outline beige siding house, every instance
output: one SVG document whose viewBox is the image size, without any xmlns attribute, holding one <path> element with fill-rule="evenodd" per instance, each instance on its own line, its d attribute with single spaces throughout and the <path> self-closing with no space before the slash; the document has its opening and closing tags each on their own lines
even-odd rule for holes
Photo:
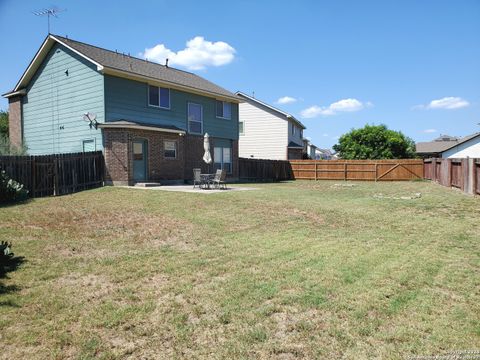
<svg viewBox="0 0 480 360">
<path fill-rule="evenodd" d="M 303 131 L 306 127 L 292 115 L 285 112 L 241 92 L 237 92 L 236 94 L 245 102 L 239 104 L 239 156 L 246 158 L 269 159 L 278 160 L 297 159 L 301 159 L 303 154 Z"/>
</svg>

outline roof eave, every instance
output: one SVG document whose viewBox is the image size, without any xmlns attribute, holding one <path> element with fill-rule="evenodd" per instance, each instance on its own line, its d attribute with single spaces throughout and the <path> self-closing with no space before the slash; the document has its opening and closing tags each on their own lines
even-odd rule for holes
<svg viewBox="0 0 480 360">
<path fill-rule="evenodd" d="M 442 152 L 444 152 L 453 148 L 459 145 L 463 144 L 480 136 L 480 132 L 475 135 L 470 137 L 467 136 L 466 139 L 460 139 L 457 143 L 452 145 L 441 151 Z"/>
<path fill-rule="evenodd" d="M 181 135 L 185 135 L 186 131 L 179 129 L 178 130 L 158 127 L 145 125 L 133 124 L 110 124 L 107 122 L 108 123 L 104 123 L 98 124 L 99 129 L 100 128 L 115 129 L 130 129 L 145 130 L 161 132 L 174 133 Z"/>
<path fill-rule="evenodd" d="M 102 73 L 114 76 L 119 77 L 136 80 L 140 80 L 147 81 L 153 84 L 158 84 L 167 86 L 167 87 L 189 92 L 194 93 L 205 96 L 212 97 L 219 100 L 227 100 L 231 102 L 238 103 L 242 102 L 241 98 L 234 96 L 229 96 L 196 88 L 183 85 L 173 82 L 165 81 L 131 72 L 126 71 L 110 67 L 104 66 Z"/>
<path fill-rule="evenodd" d="M 15 92 L 26 87 L 40 66 L 46 56 L 53 46 L 55 42 L 59 43 L 80 56 L 84 58 L 88 61 L 97 66 L 97 70 L 99 71 L 103 70 L 103 66 L 97 62 L 75 49 L 70 46 L 53 35 L 49 34 L 46 38 L 33 58 L 25 71 L 13 90 Z"/>
<path fill-rule="evenodd" d="M 12 91 L 2 94 L 2 97 L 8 98 L 20 95 L 22 95 L 22 96 L 26 94 L 26 89 L 21 89 L 17 91 Z"/>
</svg>

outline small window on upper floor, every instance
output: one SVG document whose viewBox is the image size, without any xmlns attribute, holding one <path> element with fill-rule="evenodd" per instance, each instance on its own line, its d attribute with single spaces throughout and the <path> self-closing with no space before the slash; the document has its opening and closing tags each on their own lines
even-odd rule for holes
<svg viewBox="0 0 480 360">
<path fill-rule="evenodd" d="M 292 128 L 291 132 L 293 136 L 294 135 L 296 134 L 296 127 L 293 123 L 292 125 L 292 126 L 291 130 Z"/>
<path fill-rule="evenodd" d="M 166 109 L 170 109 L 170 89 L 166 88 L 149 85 L 148 90 L 148 105 L 150 106 L 162 108 Z"/>
<path fill-rule="evenodd" d="M 244 127 L 244 123 L 243 121 L 239 121 L 239 133 L 240 135 L 244 135 L 244 131 L 245 131 Z"/>
<path fill-rule="evenodd" d="M 216 117 L 226 119 L 231 119 L 231 103 L 217 100 L 216 103 Z"/>
</svg>

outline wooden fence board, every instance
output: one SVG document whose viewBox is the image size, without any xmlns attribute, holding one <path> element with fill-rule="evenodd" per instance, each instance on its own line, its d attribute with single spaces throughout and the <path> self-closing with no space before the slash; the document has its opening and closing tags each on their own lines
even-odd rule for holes
<svg viewBox="0 0 480 360">
<path fill-rule="evenodd" d="M 104 160 L 102 151 L 94 152 L 29 156 L 0 156 L 0 170 L 5 170 L 10 177 L 19 182 L 28 190 L 31 197 L 39 197 L 55 195 L 62 195 L 96 187 L 103 186 L 104 174 Z"/>
<path fill-rule="evenodd" d="M 474 193 L 480 195 L 480 159 L 478 159 L 474 161 L 473 180 L 472 178 L 473 183 Z"/>
<path fill-rule="evenodd" d="M 239 158 L 239 178 L 243 180 L 252 181 L 275 181 L 292 180 L 293 176 L 290 164 L 288 161 L 278 160 L 257 159 L 243 158 Z"/>
<path fill-rule="evenodd" d="M 436 182 L 441 185 L 448 187 L 454 187 L 473 195 L 480 194 L 480 186 L 479 182 L 480 172 L 480 159 L 470 159 L 466 158 L 460 159 L 445 159 L 433 158 L 424 160 L 424 178 Z"/>
</svg>

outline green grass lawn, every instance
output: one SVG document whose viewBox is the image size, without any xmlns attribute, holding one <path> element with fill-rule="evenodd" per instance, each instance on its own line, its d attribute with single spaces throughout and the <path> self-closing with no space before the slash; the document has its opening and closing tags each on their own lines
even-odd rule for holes
<svg viewBox="0 0 480 360">
<path fill-rule="evenodd" d="M 254 185 L 259 191 L 231 192 L 210 195 L 139 190 L 108 187 L 56 198 L 35 199 L 25 204 L 0 208 L 0 240 L 12 241 L 19 266 L 0 278 L 0 357 L 7 359 L 173 358 L 348 359 L 403 359 L 411 355 L 441 355 L 453 350 L 480 349 L 480 200 L 427 182 L 381 183 L 359 183 L 354 187 L 336 187 L 334 182 L 298 182 Z M 372 195 L 406 196 L 422 192 L 422 198 L 409 200 L 379 199 Z"/>
</svg>

